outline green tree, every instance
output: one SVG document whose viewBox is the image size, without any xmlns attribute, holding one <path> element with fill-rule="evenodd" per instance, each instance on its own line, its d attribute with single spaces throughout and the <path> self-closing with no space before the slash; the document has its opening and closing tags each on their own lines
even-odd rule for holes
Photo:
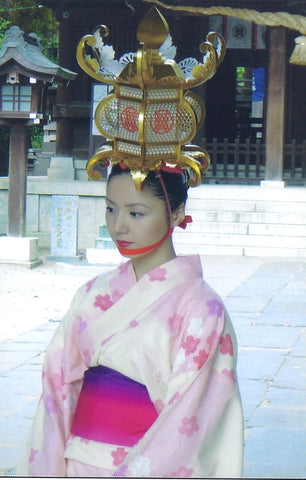
<svg viewBox="0 0 306 480">
<path fill-rule="evenodd" d="M 0 34 L 10 26 L 8 25 L 17 25 L 26 33 L 35 32 L 38 36 L 44 49 L 44 54 L 54 60 L 56 60 L 53 51 L 51 56 L 50 53 L 49 55 L 50 49 L 58 49 L 59 35 L 58 36 L 59 27 L 58 23 L 52 10 L 46 7 L 39 5 L 31 0 L 0 0 L 0 18 L 2 23 L 6 24 L 2 30 L 0 22 Z"/>
<path fill-rule="evenodd" d="M 0 17 L 0 48 L 5 35 L 5 31 L 9 28 L 10 24 L 10 21 L 8 20 L 6 20 Z"/>
<path fill-rule="evenodd" d="M 59 40 L 59 25 L 52 10 L 38 4 L 31 0 L 0 0 L 0 49 L 3 40 L 5 32 L 10 26 L 15 25 L 19 26 L 26 34 L 33 32 L 37 34 L 44 49 L 43 53 L 54 62 L 57 62 L 57 55 Z M 6 127 L 0 127 L 0 176 L 6 176 L 8 172 L 9 144 L 9 129 Z M 29 128 L 29 147 L 38 148 L 41 146 L 42 136 L 42 127 L 38 126 Z"/>
<path fill-rule="evenodd" d="M 8 176 L 8 168 L 9 146 L 9 127 L 0 127 L 0 176 Z M 5 35 L 4 36 L 5 31 L 10 27 L 10 21 L 0 17 L 0 48 Z"/>
</svg>

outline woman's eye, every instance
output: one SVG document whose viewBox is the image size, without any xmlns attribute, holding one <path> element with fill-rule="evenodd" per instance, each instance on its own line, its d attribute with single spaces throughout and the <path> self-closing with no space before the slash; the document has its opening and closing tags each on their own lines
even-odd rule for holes
<svg viewBox="0 0 306 480">
<path fill-rule="evenodd" d="M 113 213 L 114 209 L 111 207 L 107 206 L 106 208 L 106 212 L 109 213 Z"/>
<path fill-rule="evenodd" d="M 145 214 L 138 212 L 131 212 L 130 214 L 131 216 L 137 218 L 137 217 L 141 217 Z"/>
</svg>

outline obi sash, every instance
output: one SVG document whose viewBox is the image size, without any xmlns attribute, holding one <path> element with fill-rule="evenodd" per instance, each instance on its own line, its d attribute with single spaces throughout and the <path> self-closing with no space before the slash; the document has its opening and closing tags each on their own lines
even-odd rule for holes
<svg viewBox="0 0 306 480">
<path fill-rule="evenodd" d="M 156 419 L 158 415 L 145 386 L 107 367 L 98 366 L 90 368 L 85 372 L 83 384 L 78 401 L 72 424 L 71 433 L 80 437 L 111 444 L 126 446 L 133 446 L 140 440 Z"/>
</svg>

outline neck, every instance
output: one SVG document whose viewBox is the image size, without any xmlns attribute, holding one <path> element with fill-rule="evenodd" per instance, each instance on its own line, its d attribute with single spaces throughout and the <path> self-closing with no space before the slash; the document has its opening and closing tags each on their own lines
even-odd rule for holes
<svg viewBox="0 0 306 480">
<path fill-rule="evenodd" d="M 136 257 L 132 258 L 132 263 L 135 273 L 137 280 L 139 280 L 147 273 L 153 269 L 175 258 L 176 254 L 173 245 L 172 241 L 169 237 L 164 243 L 168 244 L 162 249 L 158 248 L 152 254 L 148 254 L 142 257 Z"/>
</svg>

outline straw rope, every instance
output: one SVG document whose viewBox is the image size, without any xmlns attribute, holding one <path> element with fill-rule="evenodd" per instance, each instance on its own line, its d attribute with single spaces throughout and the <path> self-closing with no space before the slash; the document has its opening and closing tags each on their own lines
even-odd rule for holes
<svg viewBox="0 0 306 480">
<path fill-rule="evenodd" d="M 301 15 L 291 14 L 284 12 L 260 12 L 250 9 L 243 9 L 219 6 L 203 8 L 204 7 L 175 6 L 171 6 L 159 0 L 144 0 L 145 2 L 154 4 L 169 10 L 180 12 L 184 12 L 191 13 L 195 15 L 220 15 L 239 18 L 245 20 L 252 21 L 260 25 L 275 26 L 282 26 L 299 32 L 305 35 L 306 33 L 306 17 Z"/>
</svg>

